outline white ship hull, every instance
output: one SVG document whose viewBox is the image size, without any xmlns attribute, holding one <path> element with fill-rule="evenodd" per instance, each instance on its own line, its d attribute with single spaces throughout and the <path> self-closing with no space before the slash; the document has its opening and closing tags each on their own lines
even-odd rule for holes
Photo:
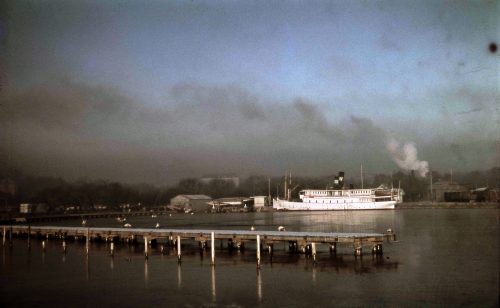
<svg viewBox="0 0 500 308">
<path fill-rule="evenodd" d="M 388 201 L 364 202 L 357 202 L 335 203 L 318 203 L 296 202 L 277 199 L 273 199 L 273 208 L 277 210 L 288 210 L 307 211 L 316 210 L 320 211 L 331 210 L 364 210 L 387 209 L 395 209 L 396 200 Z"/>
</svg>

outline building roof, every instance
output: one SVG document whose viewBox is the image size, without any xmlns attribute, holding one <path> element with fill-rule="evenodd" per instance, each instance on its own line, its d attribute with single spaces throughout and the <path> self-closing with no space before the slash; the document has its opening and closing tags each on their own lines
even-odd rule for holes
<svg viewBox="0 0 500 308">
<path fill-rule="evenodd" d="M 226 202 L 238 202 L 247 201 L 251 201 L 251 199 L 247 197 L 223 197 L 225 198 L 220 198 L 213 201 Z"/>
<path fill-rule="evenodd" d="M 489 190 L 489 188 L 487 187 L 481 187 L 483 188 L 478 188 L 470 190 L 473 192 L 484 192 Z"/>
</svg>

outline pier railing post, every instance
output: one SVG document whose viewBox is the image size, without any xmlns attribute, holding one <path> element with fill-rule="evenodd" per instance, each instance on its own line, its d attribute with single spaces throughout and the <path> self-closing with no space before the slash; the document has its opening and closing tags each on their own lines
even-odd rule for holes
<svg viewBox="0 0 500 308">
<path fill-rule="evenodd" d="M 335 254 L 336 254 L 336 243 L 331 243 L 330 246 L 330 253 Z"/>
<path fill-rule="evenodd" d="M 177 247 L 178 261 L 180 264 L 181 260 L 181 239 L 179 235 L 177 237 Z"/>
<path fill-rule="evenodd" d="M 211 265 L 214 266 L 215 264 L 215 239 L 214 232 L 211 232 Z"/>
<path fill-rule="evenodd" d="M 316 263 L 316 244 L 314 241 L 312 244 L 311 242 L 311 247 L 313 259 L 313 262 Z"/>
<path fill-rule="evenodd" d="M 87 229 L 86 242 L 86 253 L 88 256 L 89 252 L 89 244 L 90 238 L 89 240 L 90 235 L 90 231 L 88 227 Z"/>
<path fill-rule="evenodd" d="M 257 239 L 256 248 L 257 253 L 256 258 L 257 256 L 257 268 L 260 268 L 260 235 L 257 235 Z"/>
<path fill-rule="evenodd" d="M 31 227 L 29 224 L 28 229 L 28 237 L 27 242 L 28 248 L 30 248 L 30 244 L 31 232 Z"/>
</svg>

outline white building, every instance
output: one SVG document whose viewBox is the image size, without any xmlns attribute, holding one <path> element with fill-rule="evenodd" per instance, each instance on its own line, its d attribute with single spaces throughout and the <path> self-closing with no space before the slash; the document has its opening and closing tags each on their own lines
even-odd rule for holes
<svg viewBox="0 0 500 308">
<path fill-rule="evenodd" d="M 254 199 L 254 208 L 256 209 L 263 208 L 263 207 L 268 205 L 268 197 L 266 196 L 253 196 L 252 199 Z"/>
<path fill-rule="evenodd" d="M 200 211 L 204 211 L 208 209 L 207 203 L 213 199 L 211 197 L 204 195 L 178 195 L 170 200 L 170 205 L 172 206 L 185 209 L 186 210 Z"/>
<path fill-rule="evenodd" d="M 19 212 L 23 214 L 28 214 L 33 212 L 34 206 L 33 204 L 27 203 L 22 203 L 19 208 Z"/>
</svg>

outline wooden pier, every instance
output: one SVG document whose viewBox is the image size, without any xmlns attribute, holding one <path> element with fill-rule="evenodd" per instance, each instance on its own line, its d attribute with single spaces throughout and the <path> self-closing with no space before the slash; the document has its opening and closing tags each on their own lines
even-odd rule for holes
<svg viewBox="0 0 500 308">
<path fill-rule="evenodd" d="M 244 247 L 245 243 L 255 242 L 257 267 L 260 266 L 261 251 L 265 248 L 268 252 L 272 254 L 274 244 L 288 242 L 290 251 L 306 253 L 311 254 L 316 261 L 317 245 L 328 245 L 331 253 L 336 253 L 338 244 L 352 248 L 356 256 L 361 256 L 363 247 L 370 247 L 372 254 L 382 255 L 382 244 L 386 241 L 395 241 L 396 234 L 389 228 L 386 233 L 347 233 L 313 232 L 267 231 L 185 229 L 118 228 L 43 226 L 17 225 L 1 225 L 0 230 L 2 231 L 3 245 L 6 245 L 7 237 L 12 244 L 12 236 L 27 237 L 29 246 L 30 238 L 48 239 L 53 237 L 62 241 L 62 248 L 66 251 L 66 240 L 74 239 L 85 240 L 87 254 L 90 248 L 89 241 L 102 241 L 111 242 L 110 249 L 110 255 L 114 253 L 114 243 L 120 241 L 137 243 L 144 242 L 144 255 L 148 258 L 150 244 L 164 242 L 172 247 L 176 248 L 179 263 L 182 257 L 182 250 L 181 241 L 186 240 L 197 241 L 204 250 L 209 244 L 211 251 L 211 261 L 215 266 L 215 241 L 219 240 L 221 244 L 226 241 L 229 247 L 240 249 Z"/>
</svg>

